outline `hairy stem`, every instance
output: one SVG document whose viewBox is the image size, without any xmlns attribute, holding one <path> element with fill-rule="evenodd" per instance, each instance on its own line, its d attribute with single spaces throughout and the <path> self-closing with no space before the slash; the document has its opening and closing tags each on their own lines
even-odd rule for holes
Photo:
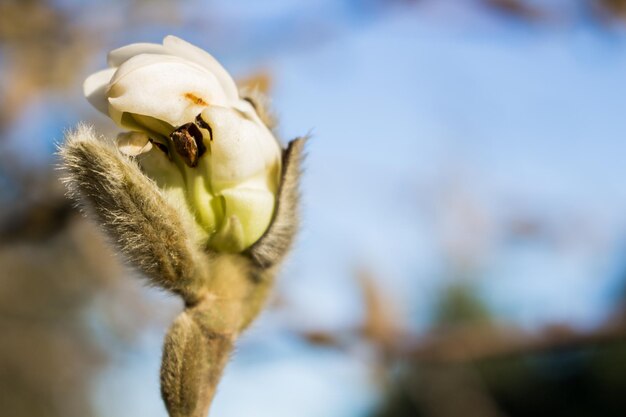
<svg viewBox="0 0 626 417">
<path fill-rule="evenodd" d="M 161 372 L 161 392 L 170 417 L 206 417 L 219 380 L 233 347 L 235 335 L 233 334 L 215 332 L 198 322 L 190 311 L 185 311 L 175 320 L 166 337 L 165 341 Z"/>
</svg>

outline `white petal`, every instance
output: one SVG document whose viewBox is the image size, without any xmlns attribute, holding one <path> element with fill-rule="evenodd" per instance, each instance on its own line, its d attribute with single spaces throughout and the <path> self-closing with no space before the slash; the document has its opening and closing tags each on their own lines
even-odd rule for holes
<svg viewBox="0 0 626 417">
<path fill-rule="evenodd" d="M 217 249 L 221 249 L 218 244 L 220 237 L 231 245 L 223 249 L 239 252 L 248 247 L 260 238 L 270 224 L 274 210 L 275 204 L 275 196 L 267 190 L 252 189 L 244 187 L 238 187 L 225 190 L 220 194 L 223 199 L 225 212 L 224 216 L 226 220 L 222 228 L 215 237 L 213 243 L 218 245 Z M 238 227 L 233 230 L 229 230 L 229 223 L 232 223 L 234 219 Z"/>
<path fill-rule="evenodd" d="M 150 142 L 147 134 L 140 132 L 125 132 L 119 134 L 117 137 L 117 148 L 124 154 L 130 156 L 136 156 L 150 151 L 153 145 Z"/>
<path fill-rule="evenodd" d="M 176 56 L 155 54 L 140 54 L 130 58 L 118 67 L 110 81 L 110 84 L 115 84 L 122 78 L 135 71 L 143 67 L 163 63 L 169 63 L 174 62 L 190 66 L 203 72 L 210 73 L 201 66 Z M 139 84 L 137 88 L 141 87 Z"/>
<path fill-rule="evenodd" d="M 134 120 L 130 123 L 124 120 L 123 117 L 125 112 L 119 111 L 109 104 L 108 112 L 112 120 L 119 126 L 126 129 L 141 131 L 142 127 L 137 124 Z"/>
<path fill-rule="evenodd" d="M 165 55 L 169 53 L 163 45 L 152 43 L 136 43 L 128 45 L 116 49 L 109 52 L 107 58 L 107 62 L 110 67 L 118 67 L 126 61 L 134 56 L 145 53 L 152 54 L 161 54 Z"/>
<path fill-rule="evenodd" d="M 136 123 L 143 127 L 142 131 L 145 129 L 147 133 L 153 133 L 160 136 L 167 137 L 171 134 L 175 127 L 161 120 L 148 116 L 144 116 L 139 114 L 131 113 L 126 113 L 134 119 L 132 123 Z"/>
<path fill-rule="evenodd" d="M 260 238 L 270 225 L 276 204 L 275 196 L 267 190 L 244 187 L 229 188 L 219 195 L 224 212 L 222 221 L 218 229 L 211 238 L 209 242 L 210 247 L 219 251 L 230 252 L 240 252 L 250 246 Z"/>
<path fill-rule="evenodd" d="M 109 105 L 109 113 L 112 120 L 119 126 L 125 129 L 136 132 L 141 132 L 146 134 L 153 140 L 162 143 L 167 143 L 167 137 L 173 130 L 173 128 L 164 122 L 144 116 L 140 116 L 135 114 L 116 110 L 114 107 Z M 164 129 L 165 126 L 169 126 L 169 128 Z"/>
<path fill-rule="evenodd" d="M 224 92 L 216 78 L 202 67 L 175 57 L 143 54 L 130 59 L 120 67 L 113 78 L 108 92 L 109 104 L 119 112 L 125 112 L 148 116 L 164 121 L 175 127 L 194 120 L 195 116 L 207 106 L 212 105 L 222 106 L 228 104 Z"/>
<path fill-rule="evenodd" d="M 262 177 L 265 184 L 273 192 L 277 190 L 281 158 L 281 150 L 277 141 L 270 131 L 263 125 L 249 119 L 234 109 L 210 106 L 201 113 L 202 119 L 211 126 L 213 140 L 209 142 L 208 135 L 205 131 L 205 143 L 209 143 L 210 148 L 211 168 L 210 176 L 212 188 L 215 192 L 253 178 Z"/>
<path fill-rule="evenodd" d="M 111 68 L 112 69 L 106 69 L 95 73 L 89 76 L 83 83 L 83 92 L 88 101 L 98 110 L 108 116 L 108 102 L 105 94 L 109 84 L 109 82 L 113 76 L 116 70 Z"/>
<path fill-rule="evenodd" d="M 204 67 L 216 76 L 225 92 L 227 98 L 234 101 L 239 98 L 238 89 L 234 81 L 230 75 L 214 57 L 207 52 L 175 36 L 170 35 L 164 38 L 163 43 L 164 47 L 171 53 L 175 55 L 192 61 Z"/>
<path fill-rule="evenodd" d="M 140 125 L 132 116 L 133 115 L 126 112 L 117 110 L 117 109 L 109 104 L 109 108 L 108 111 L 111 118 L 117 125 L 123 128 L 135 131 L 143 131 L 147 130 L 144 126 Z"/>
</svg>

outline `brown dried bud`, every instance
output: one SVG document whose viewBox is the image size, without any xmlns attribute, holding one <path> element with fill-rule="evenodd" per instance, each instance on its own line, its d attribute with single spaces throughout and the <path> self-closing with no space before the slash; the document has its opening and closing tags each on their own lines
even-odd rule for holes
<svg viewBox="0 0 626 417">
<path fill-rule="evenodd" d="M 188 123 L 181 126 L 169 135 L 174 145 L 175 150 L 183 159 L 186 164 L 190 167 L 196 167 L 198 163 L 198 159 L 205 153 L 206 149 L 203 143 L 203 136 L 197 125 L 193 123 Z"/>
</svg>

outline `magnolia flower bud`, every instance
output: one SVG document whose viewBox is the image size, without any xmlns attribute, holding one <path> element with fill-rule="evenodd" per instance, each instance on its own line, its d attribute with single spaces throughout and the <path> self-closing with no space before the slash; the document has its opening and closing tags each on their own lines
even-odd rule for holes
<svg viewBox="0 0 626 417">
<path fill-rule="evenodd" d="M 144 43 L 132 44 L 112 51 L 107 59 L 111 68 L 92 74 L 84 83 L 84 92 L 89 101 L 98 109 L 112 118 L 117 125 L 131 131 L 118 136 L 118 147 L 121 152 L 136 158 L 145 173 L 157 183 L 171 201 L 188 211 L 195 223 L 197 237 L 217 251 L 241 252 L 259 239 L 270 225 L 275 208 L 281 169 L 281 147 L 249 102 L 240 97 L 234 81 L 222 66 L 208 53 L 176 37 L 167 36 L 162 45 Z"/>
</svg>

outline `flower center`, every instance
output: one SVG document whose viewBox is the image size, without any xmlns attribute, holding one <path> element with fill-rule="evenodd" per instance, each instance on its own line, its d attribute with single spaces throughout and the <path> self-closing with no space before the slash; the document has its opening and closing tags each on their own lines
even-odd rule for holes
<svg viewBox="0 0 626 417">
<path fill-rule="evenodd" d="M 196 167 L 198 163 L 198 159 L 206 152 L 206 148 L 203 142 L 203 137 L 201 132 L 197 125 L 193 123 L 188 123 L 179 127 L 170 134 L 170 138 L 174 145 L 176 152 L 180 155 L 187 166 L 192 167 Z"/>
</svg>

